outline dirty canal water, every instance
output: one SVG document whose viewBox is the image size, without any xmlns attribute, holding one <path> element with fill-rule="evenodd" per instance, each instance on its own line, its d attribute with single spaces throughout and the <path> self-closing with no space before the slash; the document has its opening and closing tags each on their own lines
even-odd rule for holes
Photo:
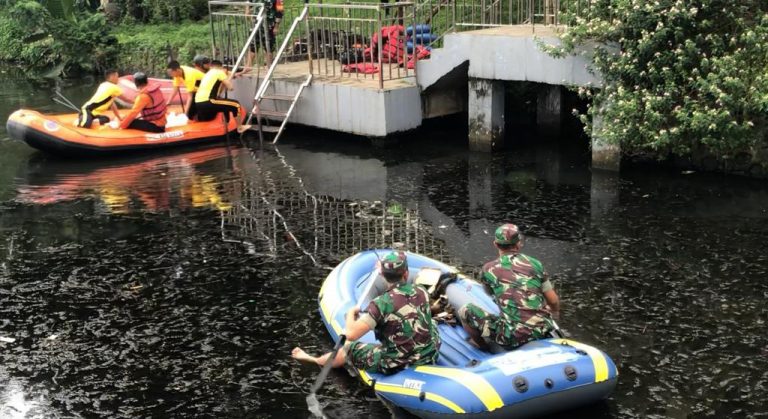
<svg viewBox="0 0 768 419">
<path fill-rule="evenodd" d="M 293 363 L 287 355 L 297 343 L 316 353 L 332 346 L 317 311 L 316 298 L 322 280 L 334 264 L 362 249 L 402 242 L 410 249 L 473 271 L 493 255 L 490 232 L 502 221 L 515 221 L 527 232 L 526 252 L 541 259 L 552 275 L 564 304 L 561 325 L 577 339 L 601 348 L 613 357 L 621 373 L 615 394 L 609 401 L 560 416 L 572 418 L 707 418 L 768 416 L 768 252 L 768 188 L 764 181 L 655 169 L 630 169 L 617 176 L 589 172 L 586 147 L 566 148 L 568 137 L 558 144 L 521 146 L 494 156 L 466 152 L 459 130 L 437 126 L 416 134 L 395 149 L 375 149 L 359 140 L 295 129 L 279 147 L 218 146 L 98 162 L 58 160 L 41 155 L 0 134 L 0 418 L 140 417 L 309 417 L 305 396 L 318 370 Z M 389 417 L 391 413 L 353 378 L 334 372 L 319 397 L 328 418 Z M 1 117 L 22 106 L 53 110 L 48 96 L 55 82 L 30 82 L 5 74 L 0 103 Z M 77 82 L 62 89 L 77 103 L 95 85 Z"/>
</svg>

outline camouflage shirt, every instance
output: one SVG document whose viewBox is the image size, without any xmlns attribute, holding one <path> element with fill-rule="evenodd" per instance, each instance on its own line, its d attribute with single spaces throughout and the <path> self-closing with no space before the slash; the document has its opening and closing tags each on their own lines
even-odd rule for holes
<svg viewBox="0 0 768 419">
<path fill-rule="evenodd" d="M 529 328 L 536 339 L 541 338 L 552 328 L 551 315 L 546 303 L 543 293 L 554 288 L 549 281 L 541 263 L 537 259 L 521 254 L 516 255 L 504 255 L 499 258 L 484 265 L 482 280 L 491 289 L 495 301 L 500 308 L 503 321 L 499 326 L 503 330 L 497 330 L 498 335 L 512 338 L 515 329 L 522 328 Z"/>
<path fill-rule="evenodd" d="M 422 287 L 406 283 L 398 286 L 377 297 L 368 305 L 367 312 L 360 318 L 374 330 L 377 338 L 381 343 L 385 357 L 389 358 L 392 367 L 408 365 L 422 365 L 432 363 L 437 359 L 440 342 L 437 326 L 431 316 L 428 292 Z"/>
</svg>

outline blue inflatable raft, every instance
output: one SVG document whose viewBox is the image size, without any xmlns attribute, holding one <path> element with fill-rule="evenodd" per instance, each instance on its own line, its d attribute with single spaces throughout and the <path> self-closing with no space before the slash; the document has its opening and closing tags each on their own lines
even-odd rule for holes
<svg viewBox="0 0 768 419">
<path fill-rule="evenodd" d="M 436 365 L 411 367 L 390 376 L 360 371 L 356 371 L 364 383 L 370 386 L 382 400 L 423 418 L 467 417 L 476 418 L 518 418 L 539 416 L 593 403 L 608 397 L 615 387 L 618 374 L 615 364 L 605 353 L 594 347 L 568 339 L 547 339 L 528 343 L 513 351 L 493 354 L 479 350 L 468 343 L 465 331 L 459 326 L 442 323 L 438 326 L 442 341 L 439 358 Z M 319 300 L 321 317 L 335 342 L 344 329 L 345 312 L 355 305 L 366 307 L 371 299 L 381 292 L 374 270 L 377 255 L 385 255 L 388 249 L 358 253 L 339 264 L 327 277 L 320 291 Z M 480 285 L 459 276 L 459 280 L 449 285 L 445 293 L 449 302 L 457 309 L 470 301 L 498 314 L 498 308 Z M 415 279 L 422 268 L 433 268 L 447 272 L 452 269 L 447 265 L 418 254 L 408 253 L 409 280 Z M 377 342 L 372 331 L 359 340 L 366 342 Z"/>
</svg>

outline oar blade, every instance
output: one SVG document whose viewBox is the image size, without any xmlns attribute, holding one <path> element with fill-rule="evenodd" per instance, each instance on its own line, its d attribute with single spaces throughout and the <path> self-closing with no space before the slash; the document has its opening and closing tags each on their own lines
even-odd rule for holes
<svg viewBox="0 0 768 419">
<path fill-rule="evenodd" d="M 309 411 L 311 412 L 314 417 L 319 418 L 323 418 L 322 409 L 317 398 L 315 392 L 311 392 L 306 398 Z"/>
</svg>

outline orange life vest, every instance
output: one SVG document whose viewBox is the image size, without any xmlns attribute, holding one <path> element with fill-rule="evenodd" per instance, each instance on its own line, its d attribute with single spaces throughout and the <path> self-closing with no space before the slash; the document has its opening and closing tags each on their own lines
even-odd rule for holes
<svg viewBox="0 0 768 419">
<path fill-rule="evenodd" d="M 159 84 L 152 84 L 143 92 L 150 96 L 151 101 L 151 105 L 143 108 L 141 112 L 142 118 L 146 121 L 152 121 L 160 119 L 165 116 L 167 108 L 165 98 L 160 88 Z"/>
</svg>

